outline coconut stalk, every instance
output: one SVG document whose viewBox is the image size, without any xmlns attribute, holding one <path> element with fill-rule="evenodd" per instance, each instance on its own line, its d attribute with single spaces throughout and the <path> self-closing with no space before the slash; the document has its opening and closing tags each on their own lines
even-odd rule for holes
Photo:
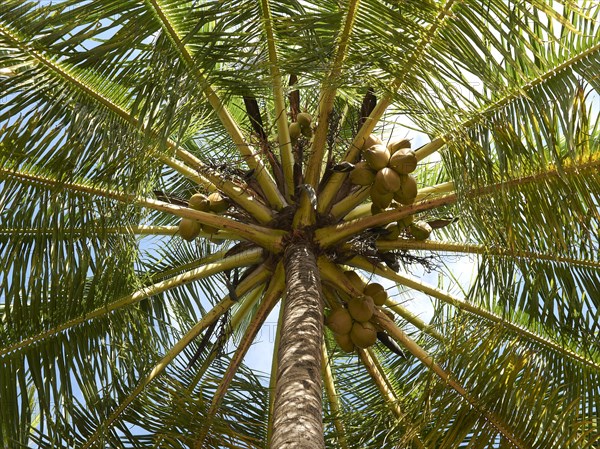
<svg viewBox="0 0 600 449">
<path fill-rule="evenodd" d="M 346 431 L 343 423 L 339 417 L 342 411 L 338 395 L 336 390 L 333 372 L 329 356 L 325 342 L 323 342 L 322 349 L 322 375 L 325 388 L 335 429 L 339 447 L 342 449 L 348 449 L 348 443 L 346 437 Z"/>
<path fill-rule="evenodd" d="M 379 250 L 387 251 L 399 249 L 402 250 L 422 250 L 431 252 L 473 254 L 535 260 L 541 260 L 592 268 L 600 268 L 600 261 L 578 259 L 551 254 L 531 251 L 520 251 L 509 248 L 496 247 L 481 245 L 452 242 L 441 242 L 429 240 L 420 241 L 412 240 L 401 240 L 391 241 L 377 240 L 376 245 Z"/>
<path fill-rule="evenodd" d="M 149 198 L 107 190 L 103 188 L 74 183 L 63 183 L 47 177 L 20 171 L 0 168 L 0 174 L 34 184 L 38 184 L 110 198 L 128 204 L 132 204 L 157 210 L 185 218 L 189 218 L 198 222 L 225 230 L 243 239 L 252 241 L 272 252 L 278 252 L 281 248 L 281 239 L 286 232 L 244 223 L 218 215 L 180 206 Z"/>
<path fill-rule="evenodd" d="M 293 167 L 294 163 L 292 152 L 292 145 L 288 125 L 288 118 L 286 112 L 285 99 L 281 74 L 280 72 L 278 58 L 273 29 L 272 17 L 269 2 L 269 0 L 261 0 L 261 8 L 263 19 L 264 32 L 267 43 L 269 58 L 269 63 L 274 100 L 274 115 L 276 119 L 277 132 L 281 157 L 281 161 L 285 183 L 285 197 L 289 201 L 294 189 Z"/>
<path fill-rule="evenodd" d="M 102 434 L 116 422 L 119 417 L 125 410 L 144 390 L 148 385 L 164 371 L 167 367 L 200 333 L 221 316 L 236 302 L 227 296 L 203 316 L 201 320 L 188 331 L 167 353 L 155 366 L 150 373 L 139 382 L 135 388 L 117 407 L 108 417 L 85 442 L 80 449 L 86 449 L 94 444 Z"/>
<path fill-rule="evenodd" d="M 269 403 L 268 418 L 266 438 L 267 446 L 265 446 L 271 448 L 271 443 L 273 431 L 273 415 L 275 394 L 277 373 L 278 370 L 277 355 L 279 351 L 281 336 L 281 328 L 283 321 L 283 315 L 285 308 L 285 297 L 283 297 L 280 303 L 280 310 L 278 318 L 272 357 L 271 371 L 269 385 Z"/>
<path fill-rule="evenodd" d="M 343 63 L 345 59 L 349 42 L 356 16 L 360 0 L 349 0 L 343 27 L 337 39 L 337 43 L 332 65 L 328 75 L 324 80 L 321 89 L 317 122 L 318 124 L 311 147 L 309 151 L 310 155 L 305 173 L 305 182 L 316 190 L 319 182 L 329 127 L 329 120 L 331 112 L 333 109 L 337 88 L 336 84 L 341 75 Z"/>
<path fill-rule="evenodd" d="M 333 206 L 332 210 L 332 214 L 337 218 L 345 217 L 346 222 L 347 221 L 371 215 L 371 209 L 372 203 L 360 204 L 363 201 L 368 198 L 370 193 L 369 188 L 367 188 L 367 192 L 360 195 L 350 195 L 343 200 Z M 454 182 L 445 182 L 433 186 L 425 187 L 419 190 L 415 199 L 416 203 L 425 199 L 430 199 L 444 193 L 454 193 Z M 399 206 L 396 210 L 402 210 L 403 206 Z"/>
<path fill-rule="evenodd" d="M 451 377 L 451 375 L 438 365 L 434 361 L 425 350 L 418 345 L 386 316 L 386 315 L 376 309 L 373 321 L 380 326 L 391 336 L 421 362 L 430 369 L 447 385 L 455 391 L 468 403 L 475 409 L 500 433 L 516 448 L 521 449 L 529 449 L 511 429 L 501 418 L 481 404 L 479 400 L 466 391 L 460 384 Z"/>
<path fill-rule="evenodd" d="M 257 180 L 272 206 L 279 210 L 286 205 L 285 200 L 277 188 L 275 182 L 254 149 L 247 143 L 241 130 L 226 106 L 217 93 L 200 72 L 194 62 L 194 58 L 188 46 L 180 36 L 173 22 L 169 18 L 167 10 L 163 9 L 157 0 L 146 0 L 153 10 L 163 29 L 199 84 L 206 99 L 211 106 L 247 163 L 249 167 L 255 170 Z"/>
<path fill-rule="evenodd" d="M 158 282 L 140 289 L 115 301 L 100 307 L 79 317 L 67 321 L 53 328 L 34 336 L 0 349 L 0 356 L 16 351 L 58 334 L 73 327 L 107 315 L 114 311 L 137 303 L 142 300 L 169 290 L 212 275 L 222 271 L 244 266 L 249 266 L 258 263 L 263 258 L 262 249 L 253 249 L 221 260 L 220 262 L 207 264 L 203 266 L 186 272 L 163 281 Z M 243 280 L 250 284 L 255 281 L 266 279 L 269 275 L 264 265 L 260 270 Z"/>
<path fill-rule="evenodd" d="M 237 370 L 243 361 L 245 356 L 269 314 L 280 298 L 285 288 L 285 281 L 282 263 L 280 262 L 276 268 L 260 306 L 240 341 L 228 368 L 220 382 L 214 395 L 206 418 L 203 419 L 204 424 L 200 433 L 194 444 L 194 449 L 201 449 L 204 445 L 205 440 L 212 424 L 214 418 Z"/>
</svg>

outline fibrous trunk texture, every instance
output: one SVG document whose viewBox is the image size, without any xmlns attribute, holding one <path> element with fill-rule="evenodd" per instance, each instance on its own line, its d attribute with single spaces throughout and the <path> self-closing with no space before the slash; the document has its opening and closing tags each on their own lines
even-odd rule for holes
<svg viewBox="0 0 600 449">
<path fill-rule="evenodd" d="M 284 262 L 287 286 L 282 329 L 278 358 L 278 366 L 273 417 L 273 434 L 271 448 L 276 449 L 300 448 L 313 449 L 324 448 L 322 413 L 321 355 L 323 316 L 320 279 L 315 256 L 311 246 L 305 243 L 294 243 L 287 247 L 284 254 Z"/>
</svg>

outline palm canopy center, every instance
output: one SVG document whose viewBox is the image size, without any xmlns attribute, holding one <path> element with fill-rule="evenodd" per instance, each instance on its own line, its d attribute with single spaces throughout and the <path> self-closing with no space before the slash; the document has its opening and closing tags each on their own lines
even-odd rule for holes
<svg viewBox="0 0 600 449">
<path fill-rule="evenodd" d="M 0 392 L 0 443 L 8 447 L 124 447 L 556 448 L 596 448 L 600 443 L 599 250 L 598 167 L 600 39 L 597 2 L 430 1 L 298 1 L 65 0 L 50 2 L 4 0 L 0 6 Z M 243 362 L 275 306 L 280 305 L 271 373 L 258 373 Z M 468 284 L 453 270 L 452 257 L 468 257 L 477 270 Z M 425 320 L 410 308 L 414 296 L 431 298 L 433 318 Z M 414 274 L 424 270 L 439 273 L 436 286 Z"/>
</svg>

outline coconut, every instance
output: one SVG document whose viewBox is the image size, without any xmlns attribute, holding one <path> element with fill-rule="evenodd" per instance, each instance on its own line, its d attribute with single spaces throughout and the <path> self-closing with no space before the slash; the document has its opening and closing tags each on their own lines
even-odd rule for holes
<svg viewBox="0 0 600 449">
<path fill-rule="evenodd" d="M 389 167 L 393 169 L 396 173 L 401 174 L 407 174 L 411 173 L 416 169 L 417 165 L 417 159 L 415 154 L 413 151 L 401 149 L 392 155 L 389 162 Z"/>
<path fill-rule="evenodd" d="M 412 223 L 409 227 L 409 231 L 413 237 L 417 240 L 426 240 L 430 235 L 432 231 L 431 226 L 427 223 L 423 221 L 419 221 Z"/>
<path fill-rule="evenodd" d="M 384 240 L 397 240 L 399 236 L 400 232 L 400 228 L 398 227 L 397 223 L 388 223 L 390 224 L 386 225 L 385 230 L 388 232 L 380 237 Z"/>
<path fill-rule="evenodd" d="M 374 184 L 370 189 L 370 193 L 373 204 L 380 209 L 384 209 L 388 207 L 393 199 L 395 194 L 390 192 L 388 193 L 383 193 L 378 190 Z"/>
<path fill-rule="evenodd" d="M 301 132 L 304 137 L 308 139 L 312 138 L 313 134 L 313 131 L 311 127 L 310 126 L 305 128 L 304 129 L 303 127 Z"/>
<path fill-rule="evenodd" d="M 372 169 L 379 170 L 387 166 L 390 158 L 390 154 L 388 150 L 385 146 L 381 144 L 377 144 L 370 147 L 366 150 L 363 151 L 364 158 Z"/>
<path fill-rule="evenodd" d="M 301 126 L 296 122 L 294 122 L 289 125 L 289 134 L 292 141 L 293 141 L 299 138 L 301 134 Z"/>
<path fill-rule="evenodd" d="M 339 307 L 331 312 L 327 318 L 326 323 L 329 328 L 334 332 L 338 334 L 347 334 L 351 331 L 352 325 L 352 319 L 350 313 L 345 308 Z"/>
<path fill-rule="evenodd" d="M 368 296 L 372 298 L 375 305 L 380 306 L 384 304 L 388 297 L 387 292 L 381 284 L 375 283 L 369 283 L 365 288 L 363 293 Z"/>
<path fill-rule="evenodd" d="M 204 195 L 200 193 L 196 193 L 189 198 L 188 205 L 189 207 L 200 211 L 209 211 L 209 202 L 208 198 Z"/>
<path fill-rule="evenodd" d="M 372 203 L 371 206 L 371 215 L 375 215 L 384 211 L 386 209 L 383 209 L 377 206 L 376 204 Z"/>
<path fill-rule="evenodd" d="M 372 323 L 368 322 L 354 322 L 350 335 L 352 342 L 358 347 L 363 349 L 368 347 L 374 344 L 377 340 L 377 331 L 375 327 Z"/>
<path fill-rule="evenodd" d="M 402 149 L 408 149 L 412 146 L 409 139 L 402 139 L 400 140 L 390 142 L 387 146 L 391 154 L 393 154 Z"/>
<path fill-rule="evenodd" d="M 351 171 L 349 176 L 351 183 L 356 185 L 367 186 L 372 184 L 375 179 L 375 173 L 368 165 L 364 160 L 355 164 L 355 168 Z"/>
<path fill-rule="evenodd" d="M 302 129 L 311 127 L 310 126 L 312 121 L 312 117 L 309 113 L 304 112 L 297 114 L 296 120 L 299 125 Z"/>
<path fill-rule="evenodd" d="M 406 228 L 407 227 L 412 223 L 414 222 L 414 215 L 410 215 L 408 216 L 403 218 L 397 222 L 399 228 L 402 229 Z"/>
<path fill-rule="evenodd" d="M 361 149 L 366 149 L 371 147 L 374 145 L 383 144 L 383 141 L 377 136 L 373 134 L 371 134 L 365 138 L 363 138 L 363 142 L 360 146 Z"/>
<path fill-rule="evenodd" d="M 222 213 L 226 211 L 229 207 L 229 202 L 218 192 L 213 192 L 208 196 L 209 206 L 210 211 L 217 213 Z"/>
<path fill-rule="evenodd" d="M 355 347 L 355 346 L 350 336 L 350 334 L 334 334 L 334 338 L 339 347 L 345 352 L 350 353 L 354 351 Z"/>
<path fill-rule="evenodd" d="M 378 191 L 383 192 L 395 192 L 399 190 L 401 185 L 401 178 L 395 171 L 388 167 L 384 167 L 377 172 L 374 183 Z"/>
<path fill-rule="evenodd" d="M 402 181 L 400 190 L 394 193 L 393 198 L 395 200 L 401 204 L 408 205 L 413 203 L 417 195 L 418 191 L 417 184 L 415 178 L 410 175 L 402 175 L 401 178 Z"/>
<path fill-rule="evenodd" d="M 178 228 L 179 233 L 181 237 L 188 241 L 194 240 L 199 234 L 201 230 L 201 225 L 197 221 L 187 218 L 183 218 L 180 222 Z"/>
<path fill-rule="evenodd" d="M 361 322 L 365 322 L 370 320 L 374 312 L 374 303 L 372 298 L 368 296 L 364 296 L 364 299 L 358 298 L 353 298 L 348 301 L 348 310 L 353 319 Z"/>
<path fill-rule="evenodd" d="M 201 225 L 201 229 L 204 233 L 209 234 L 216 234 L 219 230 L 219 228 L 209 225 L 203 224 Z"/>
<path fill-rule="evenodd" d="M 347 279 L 358 292 L 362 292 L 365 286 L 364 282 L 361 278 L 356 272 L 349 270 L 343 272 Z"/>
</svg>

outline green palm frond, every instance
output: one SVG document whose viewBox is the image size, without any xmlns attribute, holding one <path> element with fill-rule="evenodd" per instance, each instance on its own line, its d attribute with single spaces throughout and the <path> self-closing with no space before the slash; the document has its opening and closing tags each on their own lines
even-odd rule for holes
<svg viewBox="0 0 600 449">
<path fill-rule="evenodd" d="M 271 447 L 280 434 L 276 381 L 291 366 L 281 354 L 311 346 L 317 363 L 308 381 L 322 379 L 322 438 L 328 448 L 596 448 L 600 443 L 600 264 L 599 257 L 600 145 L 600 4 L 596 1 L 433 0 L 424 2 L 376 0 L 60 0 L 56 1 L 4 0 L 0 8 L 0 444 L 9 447 L 112 448 Z M 322 335 L 297 328 L 293 339 L 283 313 L 296 281 L 311 274 L 311 301 L 322 286 L 325 316 L 359 299 L 364 306 L 363 283 L 381 283 L 389 296 L 369 320 L 382 341 L 345 353 L 339 335 L 326 328 Z M 365 139 L 381 138 L 384 146 L 407 137 L 415 150 L 417 193 L 414 202 L 378 209 L 374 187 L 353 185 L 347 173 L 363 156 Z M 269 314 L 280 307 L 271 373 L 258 373 L 249 352 Z M 282 268 L 288 249 L 301 242 L 318 267 L 299 274 Z M 423 241 L 408 221 L 428 221 L 435 229 Z M 293 137 L 290 125 L 308 112 L 313 121 Z M 217 192 L 227 200 L 219 211 L 203 196 Z M 188 242 L 183 223 L 201 228 Z M 304 382 L 299 401 L 306 400 L 313 388 Z M 460 269 L 468 265 L 476 275 L 466 280 Z M 201 205 L 188 202 L 195 193 Z"/>
</svg>

